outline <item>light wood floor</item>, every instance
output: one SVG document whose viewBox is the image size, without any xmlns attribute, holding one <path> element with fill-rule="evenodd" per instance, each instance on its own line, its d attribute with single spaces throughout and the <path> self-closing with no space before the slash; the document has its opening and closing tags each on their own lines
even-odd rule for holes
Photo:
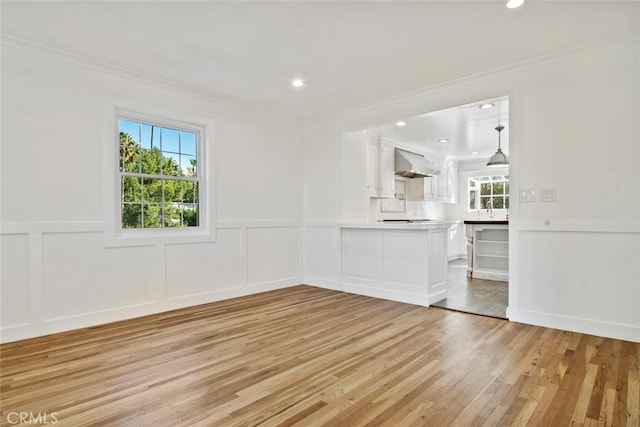
<svg viewBox="0 0 640 427">
<path fill-rule="evenodd" d="M 395 426 L 516 426 L 520 425 L 547 426 L 589 425 L 638 426 L 640 409 L 640 344 L 514 323 L 435 308 L 426 308 L 305 286 L 280 290 L 1 346 L 2 425 L 8 425 L 7 417 L 11 412 L 54 413 L 60 426 L 251 426 L 255 425 L 344 426 L 378 425 Z"/>
<path fill-rule="evenodd" d="M 506 309 L 508 305 L 508 283 L 497 281 L 472 278 L 467 277 L 466 267 L 467 263 L 465 259 L 459 259 L 449 262 L 447 278 L 447 298 L 434 304 L 434 306 L 471 313 L 484 315 L 506 319 Z"/>
</svg>

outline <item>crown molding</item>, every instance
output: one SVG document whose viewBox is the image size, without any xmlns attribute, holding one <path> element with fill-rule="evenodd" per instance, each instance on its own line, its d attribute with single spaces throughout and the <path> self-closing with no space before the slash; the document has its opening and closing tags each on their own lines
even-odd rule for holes
<svg viewBox="0 0 640 427">
<path fill-rule="evenodd" d="M 636 43 L 640 43 L 640 30 L 619 37 L 611 38 L 572 48 L 558 51 L 545 55 L 510 64 L 460 78 L 451 80 L 369 103 L 354 107 L 344 111 L 325 115 L 314 120 L 327 121 L 336 120 L 342 122 L 357 120 L 380 111 L 382 109 L 391 109 L 400 105 L 418 102 L 439 92 L 453 88 L 473 84 L 503 76 L 507 76 L 522 72 L 539 67 L 553 64 L 603 51 Z"/>
<path fill-rule="evenodd" d="M 267 109 L 258 105 L 232 99 L 223 95 L 204 91 L 198 88 L 186 85 L 145 73 L 67 51 L 2 33 L 1 40 L 2 47 L 9 47 L 72 64 L 129 80 L 135 81 L 169 90 L 200 99 L 204 101 L 215 103 L 225 107 L 241 110 L 264 116 L 272 116 L 276 114 L 287 117 L 293 121 L 300 122 L 299 118 L 281 111 Z"/>
<path fill-rule="evenodd" d="M 640 42 L 640 30 L 618 37 L 607 39 L 541 56 L 456 79 L 451 80 L 356 106 L 345 110 L 323 114 L 313 117 L 301 117 L 276 109 L 267 109 L 261 106 L 232 99 L 216 93 L 204 92 L 200 89 L 127 68 L 30 41 L 2 33 L 1 46 L 10 47 L 74 64 L 123 78 L 137 81 L 184 94 L 231 108 L 247 110 L 256 114 L 270 116 L 274 114 L 285 116 L 298 123 L 306 123 L 320 121 L 349 121 L 363 117 L 382 109 L 389 109 L 402 104 L 417 102 L 424 98 L 445 90 L 512 74 L 617 47 Z"/>
</svg>

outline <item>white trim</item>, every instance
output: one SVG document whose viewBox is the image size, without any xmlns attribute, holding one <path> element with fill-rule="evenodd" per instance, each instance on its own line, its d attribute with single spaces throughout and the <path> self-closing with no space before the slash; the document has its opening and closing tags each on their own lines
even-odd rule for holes
<svg viewBox="0 0 640 427">
<path fill-rule="evenodd" d="M 0 342 L 4 343 L 93 326 L 165 312 L 172 310 L 191 307 L 242 296 L 278 289 L 300 285 L 300 278 L 285 279 L 267 282 L 255 283 L 248 286 L 229 288 L 203 293 L 187 295 L 173 298 L 163 301 L 150 301 L 132 305 L 68 316 L 47 319 L 39 324 L 16 325 L 0 329 Z"/>
<path fill-rule="evenodd" d="M 44 300 L 44 263 L 43 232 L 29 233 L 29 298 L 28 317 L 31 325 L 41 325 L 44 320 L 45 301 Z"/>
<path fill-rule="evenodd" d="M 228 228 L 292 228 L 293 227 L 298 228 L 302 227 L 302 221 L 296 220 L 224 220 L 216 222 L 217 229 Z"/>
<path fill-rule="evenodd" d="M 0 222 L 0 235 L 37 233 L 39 232 L 48 234 L 53 233 L 73 233 L 104 232 L 104 222 L 98 221 L 50 221 L 48 222 Z M 222 221 L 216 221 L 216 229 L 266 228 L 298 227 L 299 228 L 303 226 L 303 222 L 299 220 L 224 220 Z M 328 222 L 321 227 L 339 228 L 337 222 Z M 176 245 L 181 242 L 175 242 Z"/>
<path fill-rule="evenodd" d="M 519 223 L 519 231 L 534 232 L 572 232 L 615 233 L 640 233 L 640 221 L 636 220 L 618 221 L 600 221 L 564 220 L 547 219 L 543 220 L 524 220 Z"/>
<path fill-rule="evenodd" d="M 199 99 L 220 104 L 227 107 L 245 110 L 255 114 L 272 116 L 273 112 L 247 103 L 243 103 L 225 96 L 219 93 L 205 92 L 200 88 L 193 87 L 134 70 L 70 52 L 10 35 L 1 34 L 1 43 L 4 47 L 8 47 L 64 62 L 140 83 L 174 91 Z"/>
<path fill-rule="evenodd" d="M 376 298 L 384 299 L 403 303 L 428 307 L 431 297 L 443 299 L 447 296 L 442 296 L 441 292 L 431 295 L 423 295 L 416 293 L 411 293 L 399 290 L 392 290 L 382 289 L 378 287 L 365 285 L 360 277 L 356 279 L 361 283 L 350 282 L 349 277 L 343 278 L 342 287 L 342 291 L 349 293 Z"/>
<path fill-rule="evenodd" d="M 509 311 L 509 320 L 538 326 L 575 332 L 630 341 L 640 343 L 640 327 L 634 325 L 603 321 L 538 311 L 522 309 L 517 311 L 512 308 Z"/>
<path fill-rule="evenodd" d="M 162 243 L 175 243 L 210 242 L 215 241 L 215 172 L 213 168 L 215 164 L 214 123 L 211 118 L 155 105 L 108 95 L 103 99 L 103 206 L 105 241 L 105 247 L 135 246 Z M 122 230 L 119 222 L 120 196 L 116 189 L 120 187 L 118 168 L 119 150 L 117 142 L 118 128 L 118 119 L 122 117 L 136 119 L 198 131 L 201 139 L 198 145 L 198 160 L 200 177 L 200 225 L 196 227 L 169 229 Z"/>
<path fill-rule="evenodd" d="M 328 114 L 321 119 L 326 121 L 337 120 L 342 123 L 350 121 L 350 129 L 360 129 L 386 121 L 391 120 L 387 115 L 379 117 L 380 111 L 396 110 L 396 117 L 412 115 L 411 110 L 418 107 L 419 114 L 429 111 L 435 111 L 457 105 L 466 104 L 449 99 L 444 105 L 435 105 L 429 98 L 441 98 L 444 91 L 476 84 L 483 81 L 492 80 L 515 73 L 553 64 L 563 62 L 569 59 L 588 55 L 617 47 L 636 43 L 640 38 L 640 31 L 634 31 L 625 35 L 597 41 L 589 44 L 562 50 L 534 58 L 484 71 L 456 79 L 447 81 L 387 98 L 381 99 L 333 114 Z M 491 99 L 495 98 L 490 96 L 479 97 L 472 101 Z"/>
<path fill-rule="evenodd" d="M 304 278 L 303 283 L 307 285 L 325 289 L 329 289 L 339 291 L 343 291 L 343 286 L 341 281 L 337 280 L 330 279 L 317 277 L 313 276 L 309 276 Z"/>
<path fill-rule="evenodd" d="M 95 232 L 103 232 L 105 223 L 97 221 L 63 221 L 55 222 L 51 221 L 49 222 L 4 222 L 0 223 L 0 234 L 12 234 L 47 233 L 72 233 Z"/>
<path fill-rule="evenodd" d="M 403 107 L 414 102 L 422 102 L 422 98 L 457 86 L 475 83 L 509 74 L 563 61 L 572 58 L 587 55 L 604 50 L 637 42 L 640 37 L 640 31 L 634 31 L 624 35 L 596 41 L 589 44 L 558 51 L 545 55 L 500 67 L 495 68 L 457 79 L 447 81 L 423 88 L 357 106 L 347 110 L 322 115 L 322 120 L 340 119 L 338 120 L 353 119 L 360 120 L 382 107 L 386 108 L 399 105 Z M 242 103 L 218 93 L 205 92 L 201 89 L 154 76 L 42 44 L 30 41 L 14 36 L 4 34 L 0 37 L 2 45 L 63 61 L 120 77 L 180 92 L 197 98 L 215 102 L 231 107 L 245 109 L 260 114 L 270 115 L 274 112 L 248 103 Z M 361 128 L 381 121 L 376 118 L 371 122 L 355 126 Z M 429 106 L 423 104 L 423 107 L 429 110 Z M 441 108 L 434 108 L 429 111 L 435 111 Z M 315 121 L 319 117 L 310 117 Z"/>
<path fill-rule="evenodd" d="M 305 220 L 304 219 L 303 224 L 305 228 L 340 228 L 341 221 L 337 220 L 332 221 L 328 220 Z"/>
</svg>

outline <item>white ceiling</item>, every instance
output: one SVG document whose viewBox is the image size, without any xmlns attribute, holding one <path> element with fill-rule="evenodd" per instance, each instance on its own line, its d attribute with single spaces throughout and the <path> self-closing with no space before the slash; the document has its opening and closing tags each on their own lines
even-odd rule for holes
<svg viewBox="0 0 640 427">
<path fill-rule="evenodd" d="M 2 37 L 29 41 L 167 80 L 222 100 L 252 105 L 302 118 L 342 111 L 556 52 L 628 35 L 640 27 L 640 4 L 636 2 L 607 1 L 565 2 L 528 0 L 522 8 L 511 10 L 506 8 L 503 1 L 446 1 L 262 2 L 121 1 L 115 2 L 83 1 L 58 2 L 1 1 Z M 307 80 L 307 87 L 295 89 L 288 84 L 295 76 Z"/>
<path fill-rule="evenodd" d="M 426 151 L 438 154 L 444 157 L 451 157 L 461 160 L 471 160 L 487 158 L 496 152 L 498 144 L 498 132 L 494 129 L 500 124 L 505 128 L 501 133 L 501 147 L 505 153 L 509 154 L 509 102 L 507 97 L 496 98 L 484 100 L 435 112 L 429 112 L 413 117 L 403 118 L 405 126 L 397 126 L 395 121 L 368 128 L 382 137 L 420 152 Z M 494 107 L 490 109 L 480 109 L 479 106 L 484 103 L 493 103 Z M 439 142 L 439 139 L 448 139 L 448 142 Z"/>
</svg>

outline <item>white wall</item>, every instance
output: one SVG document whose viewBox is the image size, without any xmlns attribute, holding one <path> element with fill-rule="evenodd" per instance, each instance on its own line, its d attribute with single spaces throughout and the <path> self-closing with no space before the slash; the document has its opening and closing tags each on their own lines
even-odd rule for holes
<svg viewBox="0 0 640 427">
<path fill-rule="evenodd" d="M 302 129 L 299 123 L 269 114 L 226 105 L 122 72 L 107 72 L 88 63 L 43 51 L 36 52 L 14 44 L 2 46 L 1 245 L 1 332 L 3 342 L 207 302 L 300 283 L 302 275 L 301 227 L 302 219 Z M 105 248 L 102 186 L 103 104 L 106 96 L 113 96 L 212 119 L 215 123 L 215 162 L 213 171 L 216 199 L 217 232 L 215 242 L 184 244 L 156 244 L 118 248 Z"/>
<path fill-rule="evenodd" d="M 640 341 L 640 290 L 634 265 L 640 257 L 640 110 L 639 106 L 640 46 L 636 38 L 615 43 L 568 52 L 494 73 L 471 77 L 458 82 L 344 114 L 323 125 L 334 130 L 324 136 L 305 140 L 305 155 L 340 158 L 340 145 L 333 136 L 338 128 L 345 132 L 396 119 L 508 94 L 510 102 L 510 184 L 512 194 L 517 194 L 520 188 L 556 188 L 557 202 L 520 203 L 512 198 L 510 213 L 510 244 L 509 319 L 516 321 L 631 340 Z M 343 174 L 344 168 L 337 164 L 323 164 L 323 170 L 315 172 L 329 176 L 343 175 L 340 190 L 332 199 L 325 193 L 322 199 L 327 206 L 336 206 L 336 201 L 358 199 L 363 189 L 345 181 L 352 178 Z M 314 232 L 312 224 L 306 227 L 305 252 L 332 258 L 336 234 Z M 314 270 L 315 283 L 305 276 L 310 284 L 330 283 L 339 290 L 340 268 L 330 265 L 324 271 Z M 359 151 L 350 147 L 342 152 L 344 163 L 365 162 L 355 156 Z M 305 211 L 312 211 L 315 200 L 312 194 L 305 194 Z M 337 206 L 333 212 L 325 212 L 324 218 L 333 220 L 341 215 Z"/>
<path fill-rule="evenodd" d="M 509 316 L 511 320 L 640 341 L 640 292 L 634 267 L 640 254 L 640 192 L 636 191 L 640 172 L 639 44 L 637 40 L 562 55 L 495 74 L 478 76 L 306 125 L 303 148 L 300 125 L 284 118 L 227 105 L 122 73 L 106 72 L 59 56 L 2 45 L 1 224 L 0 260 L 2 341 L 8 341 L 301 283 L 341 289 L 339 221 L 367 218 L 368 202 L 364 192 L 365 156 L 357 157 L 358 147 L 343 151 L 342 133 L 385 121 L 504 95 L 510 96 L 510 172 L 512 193 L 521 188 L 557 188 L 557 203 L 512 203 L 510 243 L 510 291 Z M 102 107 L 106 94 L 213 118 L 215 122 L 217 234 L 215 243 L 160 244 L 123 248 L 104 248 L 102 177 Z"/>
</svg>

